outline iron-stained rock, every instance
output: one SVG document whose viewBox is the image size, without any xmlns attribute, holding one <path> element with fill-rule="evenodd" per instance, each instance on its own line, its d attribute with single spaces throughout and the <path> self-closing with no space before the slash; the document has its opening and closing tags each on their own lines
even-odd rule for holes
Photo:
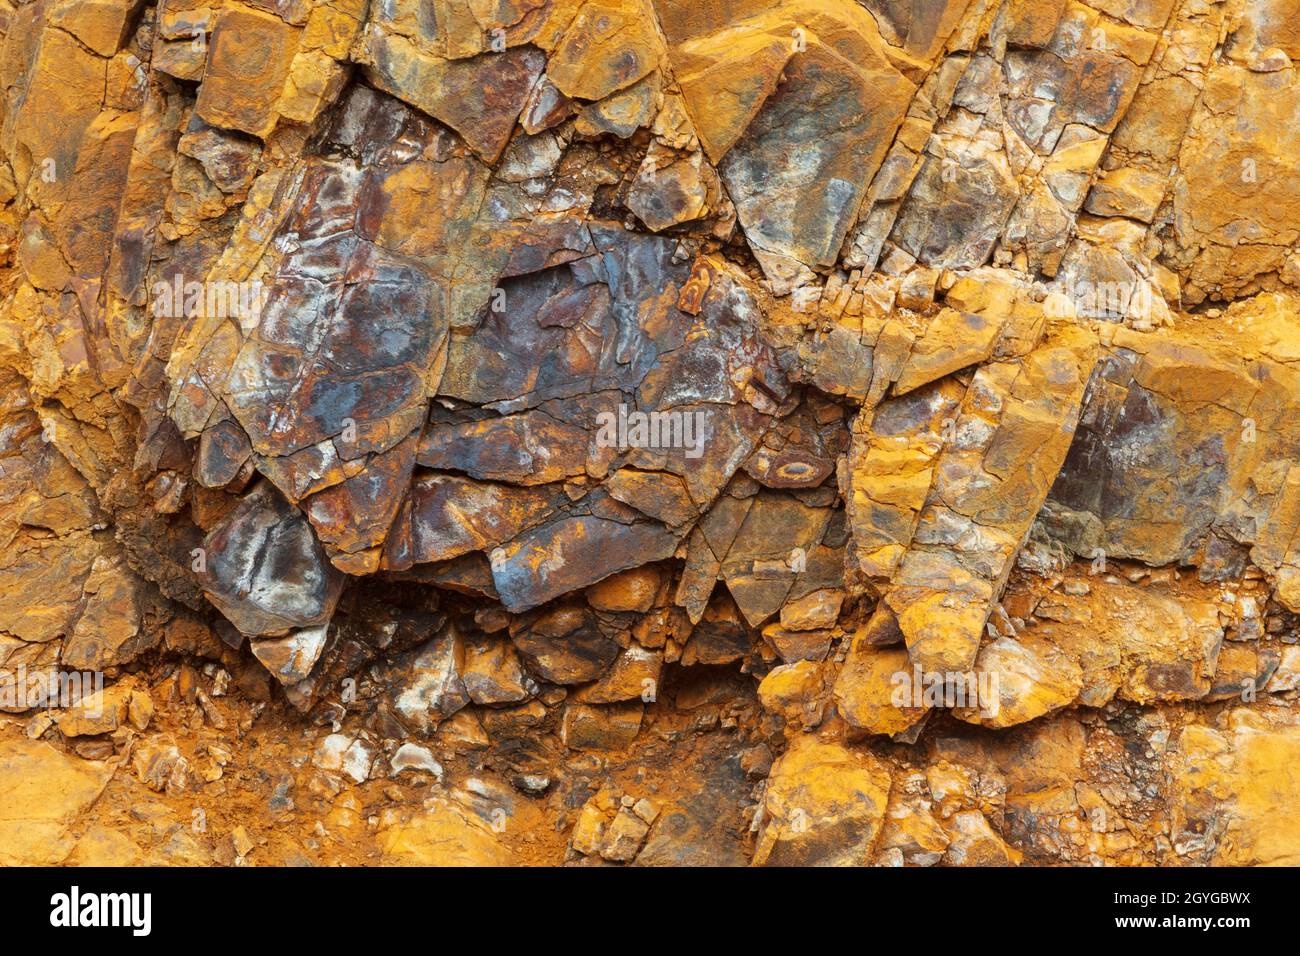
<svg viewBox="0 0 1300 956">
<path fill-rule="evenodd" d="M 291 629 L 324 625 L 329 621 L 342 588 L 342 575 L 330 565 L 306 518 L 265 481 L 252 491 L 204 541 L 202 550 L 204 593 L 243 634 L 254 636 L 283 634 Z"/>
<path fill-rule="evenodd" d="M 875 757 L 834 744 L 825 744 L 808 735 L 801 735 L 773 768 L 762 809 L 762 820 L 753 862 L 759 865 L 861 865 L 868 861 L 880 835 L 891 788 L 890 774 Z"/>
</svg>

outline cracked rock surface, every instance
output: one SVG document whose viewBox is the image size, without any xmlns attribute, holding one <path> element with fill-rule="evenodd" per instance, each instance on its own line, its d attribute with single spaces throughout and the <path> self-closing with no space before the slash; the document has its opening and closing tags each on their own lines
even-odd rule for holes
<svg viewBox="0 0 1300 956">
<path fill-rule="evenodd" d="M 1300 770 L 1300 133 L 1300 1 L 1268 0 L 0 0 L 0 864 L 1247 865 L 1300 863 Z"/>
</svg>

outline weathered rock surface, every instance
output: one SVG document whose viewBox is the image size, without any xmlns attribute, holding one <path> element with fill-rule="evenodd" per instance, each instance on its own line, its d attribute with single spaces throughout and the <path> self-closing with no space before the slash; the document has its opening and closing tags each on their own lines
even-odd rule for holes
<svg viewBox="0 0 1300 956">
<path fill-rule="evenodd" d="M 501 845 L 489 827 L 455 804 L 442 802 L 404 821 L 396 821 L 381 832 L 379 839 L 385 865 L 410 866 L 506 866 L 513 862 L 509 851 Z"/>
<path fill-rule="evenodd" d="M 5 862 L 220 862 L 951 865 L 1292 863 L 1297 852 L 1288 819 L 1300 670 L 1300 261 L 1295 4 L 1289 1 L 501 0 L 0 1 L 0 824 Z M 174 815 L 205 787 L 218 836 Z"/>
<path fill-rule="evenodd" d="M 881 831 L 891 783 L 888 772 L 874 757 L 832 744 L 823 744 L 810 737 L 800 737 L 773 768 L 762 809 L 763 819 L 754 861 L 758 865 L 861 865 L 868 862 Z"/>
<path fill-rule="evenodd" d="M 0 846 L 0 860 L 6 865 L 56 865 L 62 863 L 73 849 L 76 841 L 71 834 L 80 816 L 102 794 L 110 772 L 103 765 L 63 754 L 46 743 L 35 741 L 7 742 L 0 752 Z"/>
</svg>

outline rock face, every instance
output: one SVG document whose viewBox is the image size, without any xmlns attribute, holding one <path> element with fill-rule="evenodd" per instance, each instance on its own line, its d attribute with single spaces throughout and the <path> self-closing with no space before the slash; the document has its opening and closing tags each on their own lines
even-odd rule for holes
<svg viewBox="0 0 1300 956">
<path fill-rule="evenodd" d="M 333 863 L 953 865 L 1295 862 L 1287 815 L 1300 669 L 1300 186 L 1295 169 L 1300 7 L 1290 0 L 991 0 L 438 0 L 35 0 L 0 3 L 0 715 L 0 806 L 5 862 L 290 862 L 311 848 Z M 256 720 L 279 722 L 254 776 L 270 789 L 218 843 L 139 811 L 129 835 L 100 803 L 180 800 L 218 782 Z M 312 823 L 295 849 L 282 842 L 290 819 Z"/>
<path fill-rule="evenodd" d="M 0 752 L 0 832 L 4 836 L 0 857 L 5 865 L 57 865 L 64 862 L 76 845 L 71 833 L 80 814 L 100 796 L 110 775 L 102 765 L 62 754 L 45 742 L 24 741 L 6 744 Z"/>
</svg>

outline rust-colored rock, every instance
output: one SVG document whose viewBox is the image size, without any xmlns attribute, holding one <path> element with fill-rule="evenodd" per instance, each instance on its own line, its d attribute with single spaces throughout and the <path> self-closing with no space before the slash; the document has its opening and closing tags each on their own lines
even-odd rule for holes
<svg viewBox="0 0 1300 956">
<path fill-rule="evenodd" d="M 0 0 L 0 862 L 17 864 L 1126 865 L 1292 864 L 1300 655 L 1300 186 L 1295 169 L 1300 33 L 1291 0 L 1005 0 L 385 0 Z"/>
</svg>

